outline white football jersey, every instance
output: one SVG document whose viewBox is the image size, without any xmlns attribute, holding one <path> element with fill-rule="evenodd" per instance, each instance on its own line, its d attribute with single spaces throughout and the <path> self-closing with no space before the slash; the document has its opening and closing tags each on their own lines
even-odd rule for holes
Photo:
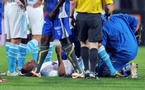
<svg viewBox="0 0 145 90">
<path fill-rule="evenodd" d="M 58 61 L 47 61 L 49 62 L 44 62 L 46 63 L 42 64 L 41 70 L 40 68 L 40 73 L 46 72 L 44 73 L 51 73 L 49 72 L 56 70 L 54 71 L 58 71 Z M 70 75 L 73 71 L 74 70 L 72 65 L 70 61 L 68 60 L 63 60 L 64 65 L 65 69 L 65 75 Z"/>
<path fill-rule="evenodd" d="M 53 71 L 57 71 L 58 73 L 58 61 L 50 61 L 43 63 L 41 69 L 40 68 L 40 73 L 44 76 L 51 76 L 49 74 Z M 74 69 L 70 61 L 68 60 L 63 60 L 64 65 L 65 69 L 65 75 L 68 76 L 69 76 L 73 73 Z M 78 59 L 78 63 L 82 71 L 84 70 L 84 66 L 83 61 L 82 59 Z M 58 74 L 55 75 L 58 76 Z"/>
</svg>

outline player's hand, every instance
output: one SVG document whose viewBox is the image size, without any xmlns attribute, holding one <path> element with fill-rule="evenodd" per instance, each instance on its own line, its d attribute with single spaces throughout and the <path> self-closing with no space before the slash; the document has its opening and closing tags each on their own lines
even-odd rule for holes
<svg viewBox="0 0 145 90">
<path fill-rule="evenodd" d="M 112 4 L 108 4 L 106 5 L 105 6 L 105 15 L 107 20 L 108 20 L 113 11 Z"/>
<path fill-rule="evenodd" d="M 70 18 L 69 21 L 70 24 L 74 29 L 75 25 L 75 19 L 74 18 Z"/>
<path fill-rule="evenodd" d="M 52 21 L 54 19 L 55 13 L 56 12 L 52 11 L 48 14 L 49 21 L 50 19 Z"/>
<path fill-rule="evenodd" d="M 41 5 L 42 5 L 42 1 L 41 0 L 37 0 L 37 1 L 33 6 L 33 8 L 37 8 L 38 7 Z"/>
<path fill-rule="evenodd" d="M 21 6 L 22 9 L 26 10 L 26 8 L 25 3 L 23 3 L 20 1 L 19 1 L 16 3 L 20 6 Z"/>
</svg>

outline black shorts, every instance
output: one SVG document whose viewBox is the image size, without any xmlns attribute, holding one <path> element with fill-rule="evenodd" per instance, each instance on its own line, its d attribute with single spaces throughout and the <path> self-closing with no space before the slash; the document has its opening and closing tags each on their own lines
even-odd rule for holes
<svg viewBox="0 0 145 90">
<path fill-rule="evenodd" d="M 78 27 L 77 30 L 78 28 L 79 32 L 78 39 L 81 41 L 86 41 L 88 40 L 90 42 L 98 42 L 102 41 L 102 23 L 101 14 L 94 14 L 82 13 L 78 13 L 77 17 L 76 18 L 76 23 Z"/>
</svg>

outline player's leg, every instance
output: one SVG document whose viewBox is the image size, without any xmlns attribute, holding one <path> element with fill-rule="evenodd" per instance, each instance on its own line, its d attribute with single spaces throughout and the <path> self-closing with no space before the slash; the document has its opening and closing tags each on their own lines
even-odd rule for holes
<svg viewBox="0 0 145 90">
<path fill-rule="evenodd" d="M 19 5 L 13 3 L 9 3 L 9 8 L 7 13 L 7 17 L 9 21 L 10 22 L 6 22 L 9 24 L 7 24 L 9 28 L 7 31 L 7 38 L 10 39 L 11 39 L 11 44 L 9 48 L 8 53 L 9 54 L 8 57 L 8 65 L 10 70 L 8 70 L 8 75 L 11 76 L 16 76 L 17 74 L 15 72 L 16 68 L 15 64 L 16 66 L 16 61 L 18 56 L 19 50 L 18 51 L 18 46 L 20 42 L 20 38 L 26 33 L 23 26 L 21 25 L 24 25 L 23 20 L 24 20 L 23 16 L 24 12 L 23 11 L 19 6 Z"/>
<path fill-rule="evenodd" d="M 44 35 L 42 35 L 40 48 L 38 53 L 37 62 L 37 66 L 35 70 L 36 73 L 39 73 L 41 67 L 47 55 L 49 47 L 50 41 L 50 36 Z"/>
<path fill-rule="evenodd" d="M 94 15 L 96 14 L 92 15 L 94 14 L 88 16 L 92 16 L 92 17 L 88 22 L 87 24 L 89 28 L 88 33 L 88 34 L 89 49 L 91 50 L 89 50 L 90 54 L 89 57 L 90 55 L 90 71 L 91 69 L 90 77 L 95 78 L 95 72 L 96 64 L 98 64 L 98 42 L 100 42 L 102 39 L 102 22 L 101 15 L 99 14 Z M 95 55 L 96 53 L 97 55 Z"/>
<path fill-rule="evenodd" d="M 43 8 L 44 7 L 40 6 L 36 8 L 33 8 L 33 5 L 29 5 L 29 1 L 28 0 L 27 13 L 28 17 L 30 26 L 32 31 L 32 40 L 28 43 L 27 47 L 29 50 L 29 52 L 31 48 L 31 50 L 33 59 L 36 61 L 37 61 L 38 49 L 38 45 L 39 47 L 42 31 L 44 21 L 43 12 Z"/>
<path fill-rule="evenodd" d="M 45 59 L 45 63 L 47 61 L 51 61 L 54 47 L 56 47 L 59 46 L 57 47 L 61 46 L 60 41 L 56 39 L 56 40 L 53 41 L 53 37 L 52 40 L 51 40 L 48 53 Z"/>
<path fill-rule="evenodd" d="M 77 58 L 74 51 L 74 46 L 70 43 L 68 38 L 64 38 L 66 39 L 61 39 L 60 41 L 63 49 L 67 52 L 67 56 L 70 61 L 72 64 L 76 73 L 82 73 L 82 72 L 78 64 Z"/>
<path fill-rule="evenodd" d="M 78 19 L 82 18 L 79 16 L 82 14 L 78 14 L 76 22 L 77 26 L 77 30 L 79 30 L 79 34 L 78 37 L 81 42 L 80 41 L 81 45 L 81 49 L 80 53 L 84 63 L 84 68 L 85 66 L 84 70 L 85 68 L 85 77 L 89 77 L 90 70 L 89 65 L 89 55 L 90 55 L 88 43 L 87 41 L 88 37 L 88 28 L 86 22 L 87 21 L 82 21 Z"/>
<path fill-rule="evenodd" d="M 56 46 L 55 50 L 57 55 L 58 63 L 58 70 L 59 76 L 64 76 L 65 74 L 65 69 L 64 64 L 62 60 L 62 56 L 61 58 L 62 54 L 61 56 L 62 51 L 62 47 L 60 46 Z"/>
<path fill-rule="evenodd" d="M 18 64 L 17 69 L 20 70 L 21 70 L 24 64 L 26 59 L 26 55 L 27 45 L 27 39 L 21 39 L 21 43 L 20 43 L 18 48 L 19 50 L 18 58 L 17 63 Z"/>
<path fill-rule="evenodd" d="M 25 12 L 21 11 L 19 15 L 22 15 L 18 17 L 21 17 L 17 19 L 18 20 L 16 21 L 21 23 L 16 26 L 19 26 L 18 30 L 20 31 L 16 33 L 18 33 L 18 36 L 16 36 L 21 38 L 21 43 L 19 43 L 18 51 L 19 49 L 18 60 L 17 59 L 18 63 L 17 69 L 20 70 L 21 70 L 25 62 L 26 56 L 27 42 L 27 21 Z"/>
<path fill-rule="evenodd" d="M 80 56 L 80 50 L 81 52 L 80 47 L 80 42 L 78 40 L 78 33 L 77 26 L 75 26 L 75 27 L 71 29 L 72 33 L 73 34 L 69 36 L 69 38 L 70 42 L 74 44 L 75 48 L 75 52 L 78 59 Z"/>
<path fill-rule="evenodd" d="M 105 64 L 102 60 L 99 60 L 98 65 L 96 69 L 97 74 L 98 72 L 98 77 L 110 77 L 111 76 L 109 71 Z"/>
<path fill-rule="evenodd" d="M 61 27 L 56 30 L 53 30 L 54 35 L 53 33 L 55 39 L 59 39 L 61 43 L 62 47 L 67 53 L 67 55 L 69 59 L 74 67 L 76 73 L 82 73 L 78 65 L 78 64 L 74 50 L 74 47 L 70 42 L 68 38 L 71 33 L 70 26 L 68 22 L 69 22 L 69 18 L 61 18 L 63 19 L 58 19 L 54 21 L 54 27 L 56 28 L 57 27 Z"/>
<path fill-rule="evenodd" d="M 8 71 L 7 75 L 10 76 L 17 76 L 18 75 L 15 70 L 16 70 L 16 61 L 18 56 L 19 50 L 18 49 L 19 45 L 18 44 L 20 43 L 20 39 L 11 39 L 11 43 L 9 47 L 8 54 Z"/>
<path fill-rule="evenodd" d="M 27 52 L 26 50 L 27 53 L 32 52 L 32 56 L 33 60 L 37 61 L 38 49 L 38 44 L 37 40 L 33 39 L 27 43 Z"/>
<path fill-rule="evenodd" d="M 82 57 L 85 68 L 84 67 L 85 73 L 85 78 L 89 77 L 90 72 L 89 61 L 89 54 L 90 56 L 89 52 L 90 53 L 89 51 L 88 42 L 81 42 L 81 57 Z M 84 43 L 85 43 L 85 44 L 84 45 Z"/>
<path fill-rule="evenodd" d="M 111 75 L 115 75 L 116 74 L 116 70 L 113 66 L 111 62 L 110 58 L 105 49 L 104 46 L 99 44 L 100 45 L 98 50 L 98 54 L 101 60 L 103 60 L 109 70 Z"/>
<path fill-rule="evenodd" d="M 53 48 L 54 47 L 52 43 L 51 45 L 51 41 L 50 44 L 49 48 L 48 53 L 45 59 L 45 62 L 50 61 L 51 61 L 52 58 Z"/>
</svg>

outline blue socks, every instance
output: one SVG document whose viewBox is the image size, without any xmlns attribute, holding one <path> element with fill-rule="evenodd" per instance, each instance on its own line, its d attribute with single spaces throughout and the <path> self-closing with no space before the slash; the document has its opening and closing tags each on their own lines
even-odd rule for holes
<svg viewBox="0 0 145 90">
<path fill-rule="evenodd" d="M 105 49 L 103 45 L 98 49 L 98 54 L 101 59 L 102 59 L 109 70 L 111 75 L 115 75 L 116 71 L 116 70 L 113 66 L 111 62 L 110 58 Z"/>
<path fill-rule="evenodd" d="M 8 49 L 8 66 L 8 71 L 11 73 L 15 72 L 16 68 L 16 62 L 18 54 L 18 45 L 10 43 L 9 48 L 9 50 L 8 47 L 7 48 L 8 43 L 6 46 L 6 50 Z"/>
<path fill-rule="evenodd" d="M 11 44 L 10 42 L 6 42 L 5 46 L 6 54 L 7 58 L 8 58 L 8 54 L 9 48 Z"/>
<path fill-rule="evenodd" d="M 53 48 L 55 46 L 51 45 L 50 44 L 48 53 L 45 59 L 45 62 L 50 61 L 51 61 L 52 58 Z"/>
<path fill-rule="evenodd" d="M 38 44 L 37 40 L 34 39 L 30 41 L 27 43 L 27 52 L 26 50 L 27 53 L 32 52 L 32 56 L 33 60 L 35 60 L 37 62 L 38 48 Z"/>
<path fill-rule="evenodd" d="M 25 62 L 26 56 L 26 51 L 27 45 L 25 44 L 20 43 L 18 49 L 19 49 L 18 60 L 18 70 L 21 70 Z"/>
</svg>

